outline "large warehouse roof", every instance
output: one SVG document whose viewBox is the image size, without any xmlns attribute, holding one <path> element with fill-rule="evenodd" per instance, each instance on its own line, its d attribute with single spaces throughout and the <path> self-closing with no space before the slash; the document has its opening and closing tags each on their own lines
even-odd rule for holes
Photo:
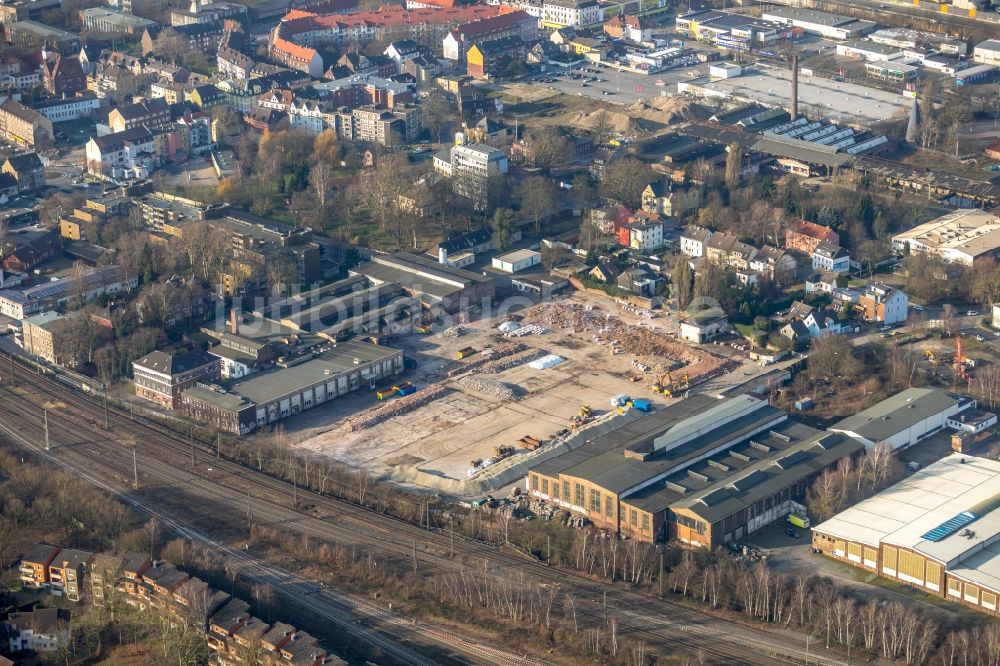
<svg viewBox="0 0 1000 666">
<path fill-rule="evenodd" d="M 814 528 L 819 533 L 876 547 L 881 543 L 909 549 L 948 565 L 949 570 L 974 568 L 975 563 L 988 564 L 994 575 L 1000 572 L 993 563 L 1000 565 L 1000 560 L 982 554 L 985 547 L 996 547 L 1000 539 L 1000 461 L 952 454 L 928 466 L 878 494 L 844 511 Z"/>
<path fill-rule="evenodd" d="M 924 420 L 968 399 L 938 389 L 910 388 L 882 401 L 855 415 L 842 420 L 829 428 L 833 431 L 859 435 L 872 442 L 885 440 L 903 431 Z"/>
</svg>

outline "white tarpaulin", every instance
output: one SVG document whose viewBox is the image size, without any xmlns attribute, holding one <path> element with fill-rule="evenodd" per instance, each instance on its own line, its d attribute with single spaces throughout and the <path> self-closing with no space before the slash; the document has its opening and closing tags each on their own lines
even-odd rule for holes
<svg viewBox="0 0 1000 666">
<path fill-rule="evenodd" d="M 529 366 L 534 369 L 541 370 L 548 369 L 560 364 L 566 360 L 564 358 L 553 354 L 551 354 L 530 362 Z"/>
</svg>

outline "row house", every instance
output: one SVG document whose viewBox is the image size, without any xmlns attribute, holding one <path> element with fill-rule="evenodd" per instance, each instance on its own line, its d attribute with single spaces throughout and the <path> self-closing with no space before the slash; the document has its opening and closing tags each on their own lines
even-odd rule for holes
<svg viewBox="0 0 1000 666">
<path fill-rule="evenodd" d="M 172 118 L 170 106 L 164 98 L 153 98 L 136 103 L 116 106 L 108 113 L 108 125 L 112 132 L 121 132 L 139 127 L 154 128 L 169 124 Z"/>
<path fill-rule="evenodd" d="M 291 127 L 303 128 L 315 135 L 327 129 L 334 129 L 340 136 L 346 132 L 341 126 L 343 122 L 343 114 L 324 103 L 312 100 L 293 100 L 287 110 Z"/>
<path fill-rule="evenodd" d="M 302 46 L 290 40 L 275 37 L 271 42 L 269 53 L 275 60 L 290 68 L 307 73 L 312 77 L 321 78 L 324 69 L 322 58 L 316 49 L 308 46 Z"/>
<path fill-rule="evenodd" d="M 0 88 L 5 91 L 30 89 L 41 83 L 40 66 L 35 57 L 29 56 L 17 56 L 9 52 L 0 57 Z M 37 57 L 41 57 L 40 51 Z"/>
<path fill-rule="evenodd" d="M 249 613 L 249 604 L 239 599 L 232 598 L 209 618 L 207 636 L 208 646 L 213 662 L 225 666 L 241 666 L 243 662 L 242 656 L 251 645 L 258 645 L 260 653 L 258 660 L 262 666 L 319 666 L 323 664 L 344 663 L 329 655 L 318 643 L 314 637 L 287 624 L 279 622 L 272 624 L 263 621 Z"/>
<path fill-rule="evenodd" d="M 190 48 L 207 53 L 214 53 L 218 49 L 224 33 L 224 24 L 222 20 L 216 20 L 207 22 L 176 26 L 171 28 L 164 28 L 160 26 L 147 27 L 143 32 L 140 42 L 142 55 L 147 55 L 156 51 L 156 39 L 166 30 L 171 31 L 182 39 Z"/>
<path fill-rule="evenodd" d="M 312 46 L 324 43 L 339 45 L 397 39 L 403 34 L 410 38 L 427 43 L 438 41 L 453 27 L 486 18 L 510 13 L 512 9 L 486 4 L 477 3 L 438 9 L 422 8 L 410 10 L 398 5 L 384 5 L 377 10 L 356 12 L 348 14 L 341 12 L 322 14 L 301 10 L 294 10 L 284 17 L 272 32 L 270 40 L 285 39 L 306 46 Z"/>
<path fill-rule="evenodd" d="M 223 77 L 230 77 L 238 79 L 245 79 L 249 77 L 256 64 L 256 62 L 254 58 L 233 48 L 220 46 L 217 54 L 217 58 L 216 62 L 219 75 Z"/>
<path fill-rule="evenodd" d="M 398 73 L 396 63 L 393 59 L 386 55 L 368 56 L 358 52 L 346 52 L 338 59 L 335 66 L 341 68 L 353 75 L 371 75 L 381 77 L 392 77 Z"/>
<path fill-rule="evenodd" d="M 457 62 L 464 61 L 468 50 L 474 44 L 480 45 L 509 38 L 518 38 L 524 42 L 532 42 L 537 36 L 537 19 L 522 11 L 513 11 L 499 15 L 467 23 L 450 31 L 442 42 L 443 54 L 445 59 Z"/>
<path fill-rule="evenodd" d="M 19 579 L 24 587 L 39 589 L 47 587 L 50 581 L 49 574 L 49 567 L 60 551 L 59 547 L 50 544 L 38 543 L 31 547 L 22 557 L 18 569 Z"/>
</svg>

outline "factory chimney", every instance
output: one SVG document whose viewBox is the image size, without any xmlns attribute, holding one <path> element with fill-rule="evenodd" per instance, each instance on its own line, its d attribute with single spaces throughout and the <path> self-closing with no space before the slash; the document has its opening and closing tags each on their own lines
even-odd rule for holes
<svg viewBox="0 0 1000 666">
<path fill-rule="evenodd" d="M 791 120 L 793 121 L 797 120 L 798 114 L 798 78 L 799 74 L 798 55 L 796 54 L 792 56 L 792 84 L 791 93 L 792 97 L 791 104 Z"/>
</svg>

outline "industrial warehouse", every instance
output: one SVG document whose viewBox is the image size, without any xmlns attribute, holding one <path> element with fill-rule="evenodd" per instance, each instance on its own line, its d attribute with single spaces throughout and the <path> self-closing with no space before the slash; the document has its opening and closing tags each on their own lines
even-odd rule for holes
<svg viewBox="0 0 1000 666">
<path fill-rule="evenodd" d="M 1000 461 L 956 454 L 943 458 L 874 496 L 842 512 L 813 528 L 813 546 L 826 555 L 888 578 L 907 583 L 940 597 L 955 601 L 996 616 L 1000 591 Z"/>
<path fill-rule="evenodd" d="M 748 394 L 722 400 L 703 395 L 688 398 L 630 423 L 580 447 L 530 468 L 526 482 L 529 494 L 585 515 L 598 526 L 648 542 L 676 538 L 686 543 L 713 548 L 728 542 L 738 542 L 761 527 L 803 509 L 800 505 L 812 480 L 843 458 L 860 455 L 865 445 L 839 433 L 825 433 L 790 420 L 786 413 Z"/>
</svg>

